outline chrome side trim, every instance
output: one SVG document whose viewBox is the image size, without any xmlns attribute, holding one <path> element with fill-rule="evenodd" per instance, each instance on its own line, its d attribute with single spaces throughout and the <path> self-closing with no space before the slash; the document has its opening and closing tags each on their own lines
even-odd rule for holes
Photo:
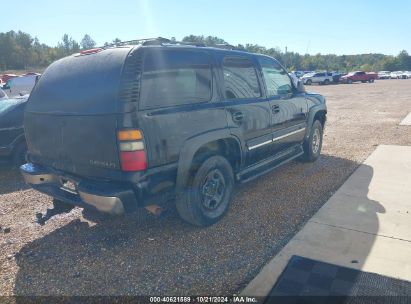
<svg viewBox="0 0 411 304">
<path fill-rule="evenodd" d="M 305 131 L 306 128 L 302 128 L 302 129 L 297 130 L 286 134 L 273 139 L 272 141 L 274 142 L 286 137 L 299 133 L 303 131 Z"/>
<path fill-rule="evenodd" d="M 247 148 L 250 150 L 252 150 L 267 144 L 272 143 L 272 140 L 271 140 L 264 142 Z"/>
<path fill-rule="evenodd" d="M 286 137 L 302 132 L 306 130 L 305 126 L 304 128 L 288 133 L 284 135 L 280 136 L 268 141 L 266 141 L 262 143 L 249 147 L 248 146 L 248 150 L 252 150 L 258 148 L 267 144 L 269 144 L 279 140 Z"/>
</svg>

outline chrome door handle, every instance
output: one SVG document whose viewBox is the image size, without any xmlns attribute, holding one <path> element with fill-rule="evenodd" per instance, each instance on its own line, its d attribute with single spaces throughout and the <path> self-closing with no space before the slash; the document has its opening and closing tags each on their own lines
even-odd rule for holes
<svg viewBox="0 0 411 304">
<path fill-rule="evenodd" d="M 239 111 L 237 112 L 232 113 L 232 115 L 233 121 L 237 122 L 241 122 L 242 121 L 244 117 L 242 112 Z"/>
<path fill-rule="evenodd" d="M 280 112 L 280 108 L 279 105 L 275 105 L 273 106 L 272 107 L 272 113 L 275 114 Z"/>
</svg>

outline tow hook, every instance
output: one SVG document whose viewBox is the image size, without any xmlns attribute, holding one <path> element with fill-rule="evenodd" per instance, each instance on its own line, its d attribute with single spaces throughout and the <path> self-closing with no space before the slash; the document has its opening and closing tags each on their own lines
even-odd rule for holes
<svg viewBox="0 0 411 304">
<path fill-rule="evenodd" d="M 42 226 L 45 225 L 46 221 L 47 221 L 54 216 L 59 214 L 68 213 L 76 206 L 69 204 L 68 204 L 58 200 L 53 200 L 53 208 L 51 209 L 48 208 L 45 214 L 41 213 L 36 213 L 36 215 L 37 223 Z"/>
</svg>

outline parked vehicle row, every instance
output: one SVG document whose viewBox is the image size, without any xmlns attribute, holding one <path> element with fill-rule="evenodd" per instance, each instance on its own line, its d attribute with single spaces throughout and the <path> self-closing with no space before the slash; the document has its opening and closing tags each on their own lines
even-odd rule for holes
<svg viewBox="0 0 411 304">
<path fill-rule="evenodd" d="M 357 71 L 347 74 L 343 74 L 336 72 L 313 72 L 305 74 L 300 78 L 303 83 L 307 85 L 315 84 L 321 84 L 325 85 L 333 83 L 337 84 L 338 83 L 346 83 L 350 84 L 354 82 L 374 82 L 375 79 L 378 79 L 378 75 L 375 73 L 368 73 L 361 71 Z"/>
<path fill-rule="evenodd" d="M 324 71 L 320 72 L 310 71 L 295 71 L 291 73 L 296 77 L 302 80 L 304 84 L 308 85 L 315 84 L 321 84 L 326 85 L 332 83 L 346 83 L 350 84 L 356 82 L 373 82 L 377 79 L 407 79 L 411 78 L 411 71 L 396 71 L 392 72 L 388 71 L 381 71 L 377 73 L 372 72 L 368 73 L 363 71 L 356 71 L 345 74 L 337 72 L 330 72 Z"/>
</svg>

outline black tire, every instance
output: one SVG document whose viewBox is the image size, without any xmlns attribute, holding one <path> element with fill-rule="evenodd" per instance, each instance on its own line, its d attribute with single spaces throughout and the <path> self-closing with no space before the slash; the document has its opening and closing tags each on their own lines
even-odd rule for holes
<svg viewBox="0 0 411 304">
<path fill-rule="evenodd" d="M 352 79 L 348 79 L 347 83 L 350 84 L 352 84 L 353 83 Z"/>
<path fill-rule="evenodd" d="M 324 81 L 324 85 L 327 85 L 331 82 L 327 79 L 325 80 Z"/>
<path fill-rule="evenodd" d="M 364 80 L 360 82 L 365 83 L 368 82 Z"/>
<path fill-rule="evenodd" d="M 310 134 L 308 140 L 303 144 L 304 153 L 302 157 L 303 160 L 307 162 L 312 162 L 316 161 L 319 157 L 321 152 L 323 137 L 323 129 L 322 125 L 320 121 L 316 120 L 313 124 L 311 128 Z"/>
<path fill-rule="evenodd" d="M 306 82 L 307 85 L 311 85 L 312 84 L 312 80 L 310 79 L 309 78 Z"/>
<path fill-rule="evenodd" d="M 214 224 L 222 218 L 228 210 L 234 187 L 234 175 L 233 170 L 229 162 L 223 156 L 212 156 L 204 161 L 197 170 L 193 171 L 186 187 L 186 191 L 176 199 L 176 207 L 181 218 L 191 224 L 202 227 L 208 226 Z"/>
<path fill-rule="evenodd" d="M 17 144 L 13 151 L 12 159 L 14 165 L 19 166 L 25 163 L 26 163 L 27 147 L 26 143 L 24 142 L 20 142 L 22 143 Z"/>
</svg>

